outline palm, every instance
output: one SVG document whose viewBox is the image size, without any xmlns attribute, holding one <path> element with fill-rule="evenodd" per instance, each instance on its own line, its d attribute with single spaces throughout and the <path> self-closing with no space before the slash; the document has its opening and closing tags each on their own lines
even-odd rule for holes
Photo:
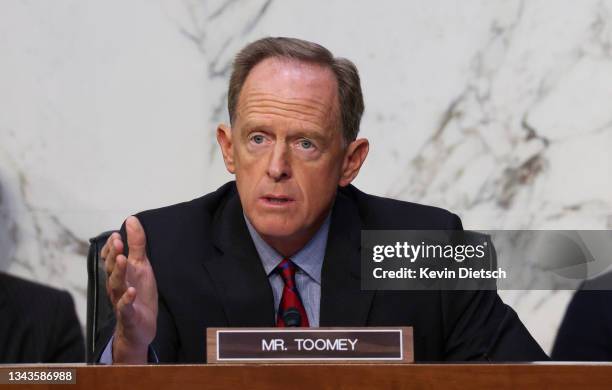
<svg viewBox="0 0 612 390">
<path fill-rule="evenodd" d="M 129 349 L 138 350 L 146 349 L 155 336 L 158 307 L 158 295 L 155 277 L 151 264 L 146 253 L 146 238 L 144 230 L 137 218 L 129 217 L 125 224 L 127 236 L 128 255 L 127 259 L 122 253 L 124 247 L 123 242 L 118 234 L 114 233 L 103 250 L 109 277 L 107 281 L 107 290 L 116 313 L 117 325 L 115 332 L 115 341 Z"/>
<path fill-rule="evenodd" d="M 146 256 L 142 259 L 134 258 L 131 254 L 128 258 L 127 281 L 128 285 L 135 288 L 137 293 L 133 305 L 132 318 L 127 321 L 123 321 L 122 312 L 118 311 L 118 319 L 120 323 L 129 323 L 131 326 L 124 326 L 123 330 L 127 338 L 143 344 L 149 344 L 155 336 L 155 332 L 158 309 L 158 296 L 156 282 L 151 264 Z"/>
</svg>

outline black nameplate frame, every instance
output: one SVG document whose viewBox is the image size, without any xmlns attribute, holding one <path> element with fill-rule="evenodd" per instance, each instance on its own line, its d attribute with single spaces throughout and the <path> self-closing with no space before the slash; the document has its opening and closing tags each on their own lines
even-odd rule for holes
<svg viewBox="0 0 612 390">
<path fill-rule="evenodd" d="M 332 363 L 410 363 L 414 362 L 412 327 L 359 327 L 353 328 L 207 328 L 207 363 Z"/>
</svg>

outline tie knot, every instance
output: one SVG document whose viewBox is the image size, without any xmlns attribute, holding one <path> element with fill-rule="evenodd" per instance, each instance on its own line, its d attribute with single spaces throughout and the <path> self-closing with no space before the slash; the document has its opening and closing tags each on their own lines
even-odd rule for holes
<svg viewBox="0 0 612 390">
<path fill-rule="evenodd" d="M 281 276 L 286 286 L 290 288 L 295 288 L 295 275 L 297 268 L 295 264 L 290 260 L 290 259 L 286 258 L 277 266 L 277 270 Z"/>
</svg>

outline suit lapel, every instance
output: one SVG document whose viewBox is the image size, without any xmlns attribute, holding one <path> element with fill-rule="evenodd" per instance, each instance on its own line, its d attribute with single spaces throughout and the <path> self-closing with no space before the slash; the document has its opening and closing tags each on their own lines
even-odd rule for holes
<svg viewBox="0 0 612 390">
<path fill-rule="evenodd" d="M 245 223 L 242 208 L 236 190 L 230 192 L 227 201 L 220 207 L 213 220 L 213 245 L 217 249 L 211 257 L 204 261 L 204 265 L 211 277 L 224 308 L 230 326 L 239 327 L 249 327 L 274 326 L 274 303 L 273 294 L 266 274 Z"/>
<path fill-rule="evenodd" d="M 333 210 L 325 257 L 322 270 L 321 293 L 320 326 L 365 326 L 374 293 L 374 291 L 362 291 L 360 275 L 360 254 L 361 222 L 356 205 L 345 195 L 339 190 Z"/>
</svg>

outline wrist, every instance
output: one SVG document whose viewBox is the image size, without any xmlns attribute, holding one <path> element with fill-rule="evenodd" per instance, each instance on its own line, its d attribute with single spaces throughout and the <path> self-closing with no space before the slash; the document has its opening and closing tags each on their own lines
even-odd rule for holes
<svg viewBox="0 0 612 390">
<path fill-rule="evenodd" d="M 130 342 L 119 334 L 115 333 L 112 346 L 112 358 L 113 364 L 146 364 L 148 361 L 148 344 L 142 344 Z"/>
</svg>

